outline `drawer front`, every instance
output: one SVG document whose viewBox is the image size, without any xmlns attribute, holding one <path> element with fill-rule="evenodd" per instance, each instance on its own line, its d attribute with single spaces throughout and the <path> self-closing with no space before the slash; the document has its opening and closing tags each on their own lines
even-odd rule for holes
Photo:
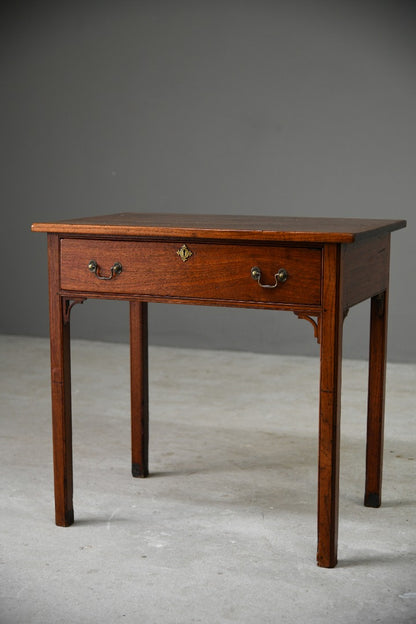
<svg viewBox="0 0 416 624">
<path fill-rule="evenodd" d="M 187 242 L 182 251 L 184 243 L 180 241 L 124 241 L 63 238 L 61 242 L 61 289 L 72 291 L 192 299 L 200 299 L 208 301 L 231 301 L 253 303 L 319 305 L 321 289 L 321 249 L 313 248 L 267 245 L 249 245 Z M 275 275 L 281 268 L 287 272 L 287 279 L 275 288 L 263 288 L 252 276 L 252 267 L 259 267 L 261 274 L 260 283 L 272 285 L 276 282 Z M 118 262 L 123 267 L 120 273 L 113 272 L 113 278 L 104 280 L 97 276 L 110 277 L 112 268 Z M 97 268 L 95 273 L 88 268 L 91 261 L 95 261 Z"/>
</svg>

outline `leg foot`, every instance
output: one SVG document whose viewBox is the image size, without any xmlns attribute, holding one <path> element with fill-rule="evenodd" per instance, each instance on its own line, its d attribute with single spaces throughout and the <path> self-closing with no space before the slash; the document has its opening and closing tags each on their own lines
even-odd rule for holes
<svg viewBox="0 0 416 624">
<path fill-rule="evenodd" d="M 364 505 L 368 507 L 377 508 L 381 506 L 381 497 L 379 493 L 366 493 L 364 503 Z"/>
<path fill-rule="evenodd" d="M 132 476 L 136 478 L 144 478 L 148 476 L 149 475 L 148 468 L 139 464 L 135 463 L 132 463 Z"/>
</svg>

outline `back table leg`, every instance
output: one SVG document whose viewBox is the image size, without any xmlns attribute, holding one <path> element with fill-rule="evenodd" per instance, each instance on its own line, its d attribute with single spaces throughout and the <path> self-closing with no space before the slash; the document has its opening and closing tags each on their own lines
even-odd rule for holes
<svg viewBox="0 0 416 624">
<path fill-rule="evenodd" d="M 368 409 L 367 430 L 366 467 L 365 497 L 364 502 L 365 506 L 374 507 L 379 507 L 381 502 L 382 467 L 383 455 L 385 386 L 386 366 L 387 328 L 387 317 L 388 295 L 387 290 L 371 299 L 371 317 L 369 363 Z"/>
<path fill-rule="evenodd" d="M 132 476 L 137 477 L 147 477 L 149 473 L 148 468 L 149 418 L 148 411 L 148 317 L 147 302 L 130 302 L 130 347 L 131 369 L 131 428 L 132 450 Z"/>
</svg>

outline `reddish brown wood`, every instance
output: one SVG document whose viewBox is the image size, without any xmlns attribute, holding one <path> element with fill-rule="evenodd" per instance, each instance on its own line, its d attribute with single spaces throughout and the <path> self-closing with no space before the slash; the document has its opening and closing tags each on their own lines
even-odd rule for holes
<svg viewBox="0 0 416 624">
<path fill-rule="evenodd" d="M 205 238 L 232 240 L 281 241 L 323 243 L 327 242 L 350 243 L 363 237 L 377 233 L 388 232 L 405 227 L 406 222 L 401 220 L 318 218 L 267 216 L 215 215 L 144 213 L 122 213 L 117 214 L 66 220 L 61 222 L 35 223 L 31 226 L 33 231 L 58 232 L 68 234 L 74 234 L 146 237 Z"/>
<path fill-rule="evenodd" d="M 318 500 L 318 566 L 333 567 L 337 561 L 338 504 L 342 331 L 344 315 L 350 306 L 372 297 L 371 312 L 366 487 L 365 505 L 380 505 L 387 328 L 387 298 L 390 232 L 405 226 L 405 221 L 342 219 L 296 219 L 292 218 L 176 215 L 126 214 L 33 225 L 33 231 L 48 231 L 53 432 L 56 523 L 65 526 L 73 523 L 69 305 L 86 297 L 126 299 L 130 302 L 131 356 L 132 467 L 133 476 L 146 476 L 148 472 L 148 394 L 147 301 L 287 309 L 312 322 L 321 343 Z M 251 266 L 260 266 L 263 283 L 273 283 L 275 271 L 284 267 L 289 272 L 289 279 L 275 289 L 263 289 L 251 277 Z M 97 260 L 106 275 L 116 261 L 123 263 L 123 271 L 112 280 L 101 281 L 87 269 L 90 260 Z M 184 264 L 176 251 L 185 241 L 194 255 Z"/>
<path fill-rule="evenodd" d="M 86 299 L 85 297 L 72 297 L 70 298 L 64 298 L 64 323 L 69 323 L 70 319 L 70 314 L 73 307 L 78 304 L 83 304 Z"/>
<path fill-rule="evenodd" d="M 69 320 L 65 322 L 65 302 L 59 293 L 59 240 L 56 234 L 48 234 L 49 293 L 50 335 L 52 416 L 55 501 L 55 512 L 56 524 L 60 526 L 69 526 L 74 522 L 73 500 L 72 449 L 71 398 L 70 345 L 70 327 Z"/>
<path fill-rule="evenodd" d="M 305 310 L 299 311 L 294 310 L 294 314 L 301 320 L 306 320 L 312 325 L 314 332 L 314 336 L 318 344 L 320 344 L 321 336 L 321 332 L 320 328 L 321 322 L 321 314 L 313 311 L 309 312 Z M 316 320 L 311 316 L 317 316 Z"/>
<path fill-rule="evenodd" d="M 344 305 L 348 308 L 376 294 L 385 290 L 387 285 L 389 270 L 390 234 L 383 233 L 375 236 L 369 239 L 360 240 L 351 245 L 343 245 L 342 249 L 343 251 L 344 261 L 343 295 Z"/>
<path fill-rule="evenodd" d="M 315 305 L 320 305 L 321 259 L 321 249 L 273 245 L 233 245 L 198 243 L 188 242 L 187 247 L 193 255 L 184 263 L 176 252 L 182 247 L 181 241 L 169 242 L 163 241 L 155 242 L 104 240 L 88 240 L 71 238 L 61 240 L 61 288 L 67 291 L 79 289 L 99 293 L 124 293 L 137 295 L 215 300 L 235 300 L 249 302 L 285 303 Z M 263 283 L 275 283 L 274 274 L 281 268 L 286 268 L 289 278 L 275 289 L 262 288 L 251 277 L 251 270 L 255 265 L 261 269 Z M 110 275 L 112 267 L 116 261 L 122 264 L 122 272 L 109 280 L 101 280 L 87 269 L 91 259 L 96 261 L 104 275 Z"/>
<path fill-rule="evenodd" d="M 148 405 L 148 322 L 147 303 L 137 302 L 130 302 L 130 343 L 131 365 L 131 428 L 132 450 L 132 473 L 134 477 L 145 477 L 149 475 L 148 463 L 149 424 Z"/>
<path fill-rule="evenodd" d="M 318 533 L 317 564 L 323 567 L 334 567 L 337 561 L 339 466 L 341 375 L 343 309 L 341 281 L 342 276 L 341 257 L 339 246 L 329 244 L 324 247 L 323 276 L 323 304 L 321 320 L 321 355 L 319 431 L 318 505 Z"/>
<path fill-rule="evenodd" d="M 379 507 L 381 503 L 382 473 L 384 430 L 385 380 L 386 372 L 387 330 L 388 297 L 388 290 L 375 296 L 371 300 L 371 312 L 370 335 L 368 405 L 367 429 L 366 464 L 366 475 L 364 505 L 371 507 Z"/>
</svg>

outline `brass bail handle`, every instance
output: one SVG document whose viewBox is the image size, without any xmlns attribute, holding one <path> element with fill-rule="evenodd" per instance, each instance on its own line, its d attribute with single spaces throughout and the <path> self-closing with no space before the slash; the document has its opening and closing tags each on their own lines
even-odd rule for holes
<svg viewBox="0 0 416 624">
<path fill-rule="evenodd" d="M 110 270 L 110 276 L 105 276 L 100 274 L 100 268 L 98 264 L 95 260 L 91 260 L 88 265 L 89 271 L 95 274 L 98 279 L 105 280 L 110 280 L 114 277 L 122 272 L 122 265 L 118 262 L 114 263 Z"/>
<path fill-rule="evenodd" d="M 275 278 L 275 284 L 261 284 L 261 271 L 259 267 L 256 266 L 251 268 L 251 277 L 263 288 L 276 288 L 279 283 L 284 283 L 288 278 L 288 273 L 284 268 L 280 268 L 274 276 Z"/>
</svg>

